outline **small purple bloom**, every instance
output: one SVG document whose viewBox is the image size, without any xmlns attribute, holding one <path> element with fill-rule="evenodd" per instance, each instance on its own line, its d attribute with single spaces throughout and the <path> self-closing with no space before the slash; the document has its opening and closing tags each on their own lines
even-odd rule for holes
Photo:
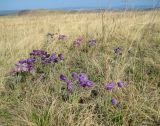
<svg viewBox="0 0 160 126">
<path fill-rule="evenodd" d="M 34 58 L 30 58 L 26 60 L 28 64 L 29 62 L 30 64 L 35 62 L 36 60 Z"/>
<path fill-rule="evenodd" d="M 88 87 L 92 87 L 93 86 L 93 82 L 89 80 L 86 82 L 86 86 Z"/>
<path fill-rule="evenodd" d="M 80 86 L 85 87 L 92 87 L 93 86 L 93 82 L 89 80 L 88 79 L 87 75 L 84 73 L 80 73 L 79 78 L 79 82 Z"/>
<path fill-rule="evenodd" d="M 56 54 L 57 53 L 53 53 L 50 58 L 50 61 L 53 62 L 58 62 L 58 58 Z"/>
<path fill-rule="evenodd" d="M 74 43 L 75 46 L 80 46 L 81 43 L 83 39 L 81 38 L 79 38 L 75 40 Z"/>
<path fill-rule="evenodd" d="M 58 56 L 60 60 L 64 60 L 64 55 L 63 54 L 59 54 Z"/>
<path fill-rule="evenodd" d="M 120 80 L 118 83 L 117 81 L 118 87 L 122 88 L 124 85 L 123 81 Z"/>
<path fill-rule="evenodd" d="M 75 71 L 74 73 L 73 71 L 72 76 L 74 80 L 78 80 L 78 75 Z"/>
<path fill-rule="evenodd" d="M 114 98 L 112 98 L 111 101 L 113 105 L 117 105 L 118 103 L 118 101 Z"/>
<path fill-rule="evenodd" d="M 89 41 L 89 45 L 92 46 L 96 44 L 96 39 L 93 39 Z"/>
<path fill-rule="evenodd" d="M 16 66 L 15 71 L 18 72 L 31 72 L 29 71 L 33 70 L 33 66 L 26 63 L 18 63 L 20 62 L 16 63 Z"/>
<path fill-rule="evenodd" d="M 57 39 L 62 40 L 66 40 L 67 38 L 67 36 L 65 35 L 59 35 L 59 38 Z"/>
<path fill-rule="evenodd" d="M 123 53 L 121 51 L 123 50 L 119 47 L 118 47 L 114 49 L 114 52 L 117 54 L 121 55 Z"/>
<path fill-rule="evenodd" d="M 112 83 L 106 84 L 105 89 L 108 90 L 112 90 L 113 89 L 115 85 L 114 82 L 110 82 Z"/>
<path fill-rule="evenodd" d="M 67 87 L 68 91 L 72 92 L 73 90 L 73 85 L 72 81 L 67 81 Z"/>
<path fill-rule="evenodd" d="M 27 60 L 20 60 L 18 63 L 22 64 L 27 63 Z"/>
<path fill-rule="evenodd" d="M 88 79 L 87 75 L 84 73 L 80 73 L 79 78 L 80 81 L 87 81 Z"/>
<path fill-rule="evenodd" d="M 60 76 L 60 80 L 65 81 L 67 81 L 67 77 L 65 75 L 61 74 Z"/>
<path fill-rule="evenodd" d="M 45 58 L 50 56 L 46 51 L 40 50 L 33 50 L 30 54 L 30 56 L 37 56 L 44 57 Z"/>
<path fill-rule="evenodd" d="M 79 78 L 79 82 L 81 86 L 85 87 L 86 85 L 87 80 L 88 82 L 88 78 L 86 74 L 84 73 L 80 73 Z"/>
<path fill-rule="evenodd" d="M 80 86 L 85 87 L 86 87 L 86 81 L 79 81 Z"/>
<path fill-rule="evenodd" d="M 25 60 L 21 60 L 17 63 L 23 64 L 26 63 L 27 64 L 31 64 L 35 62 L 35 59 L 34 58 L 30 58 Z"/>
</svg>

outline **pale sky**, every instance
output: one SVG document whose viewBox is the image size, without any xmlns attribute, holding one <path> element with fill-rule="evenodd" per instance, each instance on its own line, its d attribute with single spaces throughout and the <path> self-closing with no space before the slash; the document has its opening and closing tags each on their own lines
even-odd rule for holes
<svg viewBox="0 0 160 126">
<path fill-rule="evenodd" d="M 96 8 L 104 7 L 108 8 L 108 7 L 112 8 L 121 7 L 125 7 L 126 5 L 129 7 L 147 7 L 149 8 L 155 6 L 155 5 L 160 7 L 160 4 L 157 4 L 159 0 L 0 0 L 0 10 L 15 10 L 32 9 L 54 9 L 73 8 L 80 7 L 78 8 L 83 8 L 98 7 Z M 126 4 L 125 1 L 128 1 Z"/>
</svg>

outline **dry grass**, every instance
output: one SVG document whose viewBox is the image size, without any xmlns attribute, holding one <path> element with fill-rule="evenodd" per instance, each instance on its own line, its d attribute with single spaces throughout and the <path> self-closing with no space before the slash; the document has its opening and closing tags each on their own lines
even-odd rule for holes
<svg viewBox="0 0 160 126">
<path fill-rule="evenodd" d="M 6 16 L 0 17 L 0 90 L 1 94 L 0 105 L 0 126 L 10 125 L 17 126 L 21 125 L 32 126 L 86 126 L 100 125 L 105 126 L 116 126 L 121 125 L 128 126 L 147 125 L 156 126 L 160 125 L 160 47 L 160 12 L 158 11 L 111 12 L 97 13 L 60 13 L 37 15 L 39 14 L 33 15 L 31 14 L 19 16 Z M 49 79 L 43 82 L 35 82 L 29 81 L 17 84 L 14 90 L 5 89 L 6 80 L 10 77 L 6 75 L 18 60 L 26 58 L 33 49 L 39 49 L 44 48 L 44 44 L 47 51 L 53 52 L 64 53 L 65 57 L 65 62 L 54 68 L 53 73 L 49 73 Z M 78 72 L 82 71 L 86 72 L 95 83 L 95 87 L 88 89 L 81 89 L 70 95 L 68 101 L 63 101 L 62 98 L 63 93 L 68 93 L 60 91 L 63 84 L 59 80 L 59 76 L 62 72 L 67 75 L 74 71 Z M 110 101 L 112 94 L 104 89 L 104 84 L 112 80 L 117 81 L 121 79 L 125 81 L 128 85 L 123 90 L 115 89 L 113 93 L 121 103 L 121 107 L 115 107 L 111 105 Z M 88 48 L 85 43 L 80 49 L 71 48 L 74 40 L 81 36 L 87 41 L 95 37 L 98 41 L 96 47 Z M 56 39 L 50 39 L 45 36 L 49 32 L 69 35 L 69 40 L 66 42 L 61 42 Z M 123 51 L 122 55 L 117 57 L 113 52 L 113 49 L 118 46 L 122 47 Z M 94 98 L 90 97 L 90 92 L 94 89 L 98 90 L 98 96 Z M 78 101 L 80 97 L 86 99 L 85 103 L 81 104 Z M 131 50 L 131 54 L 127 54 L 129 49 Z M 83 52 L 86 48 L 89 52 Z M 45 44 L 48 39 L 49 44 Z"/>
</svg>

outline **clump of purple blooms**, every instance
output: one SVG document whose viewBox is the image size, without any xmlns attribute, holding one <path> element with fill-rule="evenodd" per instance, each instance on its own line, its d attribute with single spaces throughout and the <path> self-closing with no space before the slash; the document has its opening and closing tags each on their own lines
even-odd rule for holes
<svg viewBox="0 0 160 126">
<path fill-rule="evenodd" d="M 25 60 L 20 60 L 20 61 L 16 63 L 16 66 L 15 71 L 18 72 L 28 72 L 29 70 L 29 72 L 33 70 L 33 65 L 35 61 L 35 59 L 34 58 L 30 58 Z"/>
<path fill-rule="evenodd" d="M 89 77 L 84 73 L 80 73 L 79 76 L 79 82 L 80 86 L 85 87 L 92 87 L 93 86 L 93 82 L 87 78 Z"/>
<path fill-rule="evenodd" d="M 74 72 L 71 74 L 73 80 L 78 82 L 81 87 L 93 87 L 93 81 L 89 80 L 87 75 L 84 73 L 76 74 L 78 73 Z M 70 79 L 69 81 L 66 76 L 62 74 L 60 76 L 60 80 L 66 82 L 68 91 L 73 91 L 73 83 Z"/>
<path fill-rule="evenodd" d="M 43 50 L 34 50 L 30 53 L 30 57 L 27 59 L 18 61 L 16 64 L 16 68 L 15 66 L 14 73 L 17 74 L 15 73 L 28 72 L 32 72 L 30 71 L 35 70 L 36 64 L 38 61 L 38 64 L 44 64 L 42 65 L 46 64 L 57 63 L 62 60 L 64 60 L 64 58 L 63 54 L 59 54 L 57 55 L 56 53 L 50 54 L 47 52 Z"/>
<path fill-rule="evenodd" d="M 115 85 L 116 86 L 115 82 L 111 81 L 113 82 L 108 83 L 105 85 L 105 89 L 111 91 L 113 88 L 114 90 Z M 124 86 L 124 82 L 121 80 L 120 79 L 117 83 L 118 87 L 121 88 Z"/>
<path fill-rule="evenodd" d="M 115 82 L 111 81 L 113 82 L 108 83 L 105 85 L 105 89 L 110 91 L 113 90 L 116 85 Z M 117 82 L 117 86 L 120 88 L 123 88 L 124 86 L 124 82 L 121 80 Z M 113 98 L 112 97 L 111 101 L 113 105 L 117 105 L 118 103 L 117 99 Z"/>
</svg>

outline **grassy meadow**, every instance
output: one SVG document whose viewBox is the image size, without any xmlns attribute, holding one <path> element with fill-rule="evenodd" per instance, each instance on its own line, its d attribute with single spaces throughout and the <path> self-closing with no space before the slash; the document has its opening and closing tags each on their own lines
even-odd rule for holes
<svg viewBox="0 0 160 126">
<path fill-rule="evenodd" d="M 151 11 L 117 11 L 95 12 L 76 12 L 60 13 L 56 12 L 50 13 L 44 11 L 19 15 L 5 16 L 0 16 L 0 126 L 159 126 L 160 124 L 160 10 L 153 10 Z M 15 65 L 18 61 L 29 57 L 29 53 L 37 49 L 44 50 L 50 53 L 64 54 L 64 60 L 50 66 L 49 65 L 42 70 L 45 75 L 44 79 L 34 79 L 39 75 L 35 73 L 29 74 L 22 82 L 21 75 L 14 76 L 10 74 Z M 74 88 L 72 92 L 68 91 L 65 83 L 60 80 L 60 75 L 64 74 L 67 78 L 72 79 L 71 72 L 83 73 L 87 74 L 89 79 L 94 82 L 94 86 L 90 87 L 82 87 L 76 82 L 74 82 Z M 113 81 L 116 83 L 121 80 L 125 83 L 122 88 L 116 86 L 110 91 L 105 89 L 105 85 Z M 78 38 L 83 38 L 82 42 L 80 46 L 74 46 L 74 41 Z M 66 40 L 59 40 L 58 37 L 59 34 L 68 36 Z M 87 42 L 96 38 L 96 44 L 89 46 Z M 117 99 L 118 104 L 113 105 L 111 101 L 113 97 Z M 53 36 L 47 35 L 49 33 L 57 33 Z M 119 47 L 119 52 L 114 51 Z"/>
</svg>

